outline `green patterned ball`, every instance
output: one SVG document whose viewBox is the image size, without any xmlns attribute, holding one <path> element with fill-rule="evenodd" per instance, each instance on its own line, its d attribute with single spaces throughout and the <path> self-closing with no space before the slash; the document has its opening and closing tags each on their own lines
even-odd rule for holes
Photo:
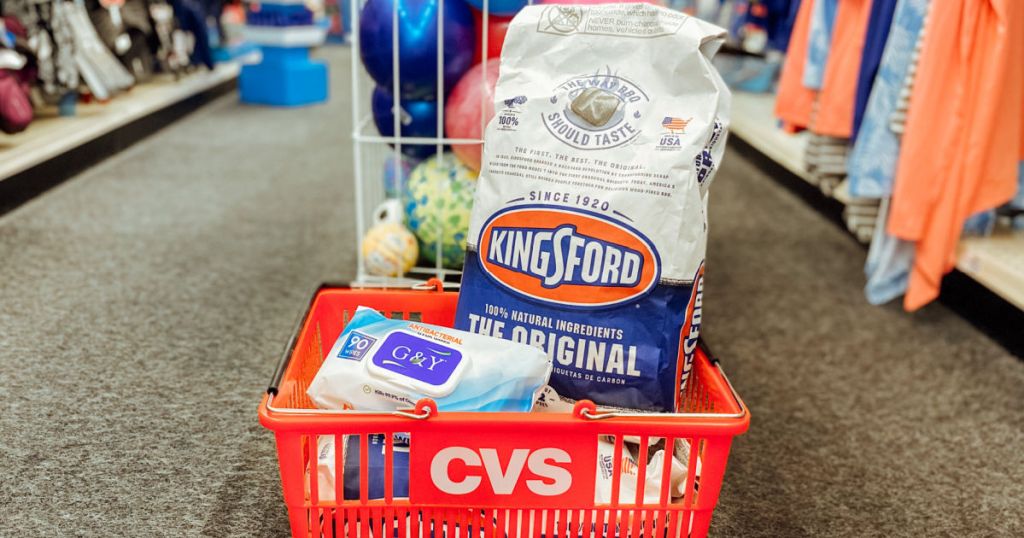
<svg viewBox="0 0 1024 538">
<path fill-rule="evenodd" d="M 439 157 L 435 155 L 416 166 L 410 174 L 405 191 L 405 204 L 407 224 L 419 241 L 421 255 L 432 265 L 436 263 L 436 244 L 440 241 L 442 249 L 442 265 L 449 268 L 461 269 L 464 259 L 468 226 L 476 185 L 477 173 L 468 168 L 451 153 L 445 152 Z"/>
</svg>

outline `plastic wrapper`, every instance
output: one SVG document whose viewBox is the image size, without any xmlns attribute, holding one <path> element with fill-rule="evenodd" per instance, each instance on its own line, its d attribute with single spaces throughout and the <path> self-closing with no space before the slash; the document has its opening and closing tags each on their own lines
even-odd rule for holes
<svg viewBox="0 0 1024 538">
<path fill-rule="evenodd" d="M 542 351 L 530 346 L 442 327 L 404 320 L 387 318 L 375 310 L 361 307 L 347 324 L 311 383 L 307 393 L 317 407 L 325 409 L 353 408 L 359 410 L 386 411 L 412 407 L 422 398 L 433 398 L 439 410 L 462 411 L 531 411 L 538 390 L 548 381 L 552 363 Z"/>
</svg>

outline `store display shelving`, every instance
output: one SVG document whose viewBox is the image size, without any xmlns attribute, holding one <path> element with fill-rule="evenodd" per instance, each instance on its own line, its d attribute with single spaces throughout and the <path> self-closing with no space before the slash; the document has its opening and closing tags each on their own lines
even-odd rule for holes
<svg viewBox="0 0 1024 538">
<path fill-rule="evenodd" d="M 1024 231 L 1009 232 L 1004 231 L 988 237 L 972 237 L 961 240 L 958 250 L 957 268 L 962 272 L 996 293 L 1020 309 L 1024 311 Z"/>
<path fill-rule="evenodd" d="M 988 237 L 972 237 L 963 239 L 958 248 L 957 268 L 1010 303 L 1024 310 L 1024 232 L 1002 231 Z M 790 134 L 779 128 L 773 113 L 775 97 L 771 94 L 754 94 L 737 91 L 733 93 L 731 132 L 755 149 L 805 181 L 811 182 L 811 178 L 804 167 L 803 157 L 807 142 L 806 133 Z M 844 181 L 831 196 L 849 208 L 858 204 L 859 200 L 851 197 Z"/>
<path fill-rule="evenodd" d="M 245 26 L 244 33 L 247 41 L 262 46 L 307 48 L 321 45 L 325 42 L 328 31 L 327 27 L 319 25 L 308 25 L 306 26 L 272 27 L 268 26 Z"/>
<path fill-rule="evenodd" d="M 81 146 L 135 121 L 235 79 L 239 74 L 240 64 L 233 62 L 218 64 L 214 70 L 197 72 L 176 80 L 170 75 L 162 75 L 106 102 L 78 103 L 75 116 L 58 116 L 55 107 L 41 111 L 27 130 L 16 135 L 0 136 L 0 181 L 13 176 Z"/>
</svg>

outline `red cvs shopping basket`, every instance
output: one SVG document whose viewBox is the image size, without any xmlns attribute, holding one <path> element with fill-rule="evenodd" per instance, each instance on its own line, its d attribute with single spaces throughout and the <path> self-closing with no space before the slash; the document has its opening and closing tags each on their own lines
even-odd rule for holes
<svg viewBox="0 0 1024 538">
<path fill-rule="evenodd" d="M 627 414 L 604 412 L 589 402 L 579 402 L 572 413 L 501 413 L 439 412 L 431 400 L 421 400 L 414 409 L 386 413 L 316 410 L 305 391 L 356 307 L 369 306 L 392 316 L 451 327 L 458 294 L 438 291 L 385 291 L 321 287 L 289 344 L 259 408 L 260 424 L 275 432 L 283 491 L 293 537 L 427 538 L 617 537 L 704 538 L 719 495 L 732 439 L 748 429 L 750 414 L 704 346 L 700 347 L 677 414 Z M 683 483 L 672 481 L 671 458 L 660 458 L 664 464 L 648 469 L 648 457 L 659 447 L 673 447 L 682 442 L 690 449 Z M 333 464 L 333 487 L 328 486 L 322 471 L 326 463 Z M 325 461 L 321 451 L 333 441 L 333 461 Z M 650 491 L 645 482 L 660 479 L 661 490 Z M 610 481 L 600 482 L 598 466 L 603 464 Z"/>
</svg>

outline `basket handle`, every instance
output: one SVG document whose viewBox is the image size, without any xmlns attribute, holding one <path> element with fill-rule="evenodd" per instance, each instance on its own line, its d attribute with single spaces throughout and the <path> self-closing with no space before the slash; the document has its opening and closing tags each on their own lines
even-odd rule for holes
<svg viewBox="0 0 1024 538">
<path fill-rule="evenodd" d="M 278 392 L 279 385 L 290 362 L 297 339 L 303 324 L 307 318 L 312 308 L 313 300 L 300 310 L 293 325 L 293 329 L 289 338 L 284 348 L 267 388 L 267 393 L 276 396 Z M 326 283 L 318 286 L 311 297 L 316 297 L 320 290 L 331 285 Z"/>
<path fill-rule="evenodd" d="M 294 348 L 303 324 L 308 317 L 313 305 L 313 300 L 308 305 L 298 313 L 289 339 L 283 350 L 267 388 L 267 394 L 277 396 L 280 383 L 293 355 Z M 436 278 L 431 278 L 423 286 L 413 289 L 442 292 L 444 288 L 443 282 Z M 324 283 L 316 287 L 311 297 L 315 298 L 322 289 L 329 288 L 348 288 L 347 284 L 333 283 Z"/>
</svg>

